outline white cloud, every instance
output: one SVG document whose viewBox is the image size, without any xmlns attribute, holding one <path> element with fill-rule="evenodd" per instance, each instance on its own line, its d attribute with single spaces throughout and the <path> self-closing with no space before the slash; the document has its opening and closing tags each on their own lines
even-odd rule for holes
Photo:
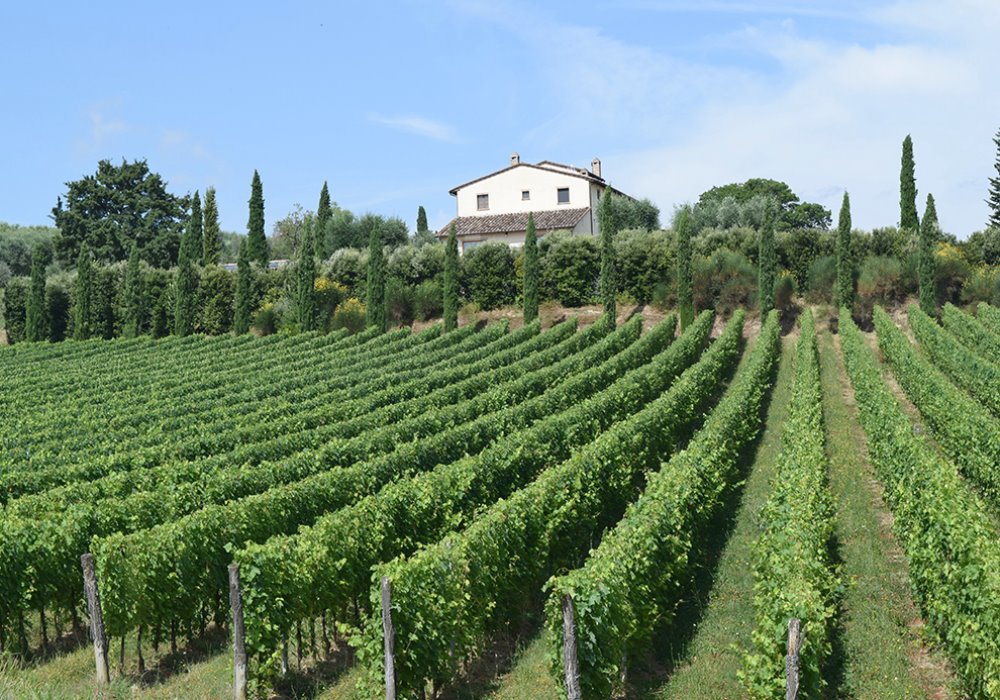
<svg viewBox="0 0 1000 700">
<path fill-rule="evenodd" d="M 454 128 L 447 124 L 416 115 L 383 116 L 377 114 L 373 114 L 369 117 L 372 122 L 400 131 L 439 141 L 457 144 L 460 140 Z"/>
<path fill-rule="evenodd" d="M 111 145 L 117 135 L 124 133 L 129 128 L 123 119 L 107 115 L 108 105 L 94 105 L 87 112 L 87 135 L 77 140 L 75 149 L 80 153 L 89 157 L 94 154 L 105 155 L 104 151 Z"/>
</svg>

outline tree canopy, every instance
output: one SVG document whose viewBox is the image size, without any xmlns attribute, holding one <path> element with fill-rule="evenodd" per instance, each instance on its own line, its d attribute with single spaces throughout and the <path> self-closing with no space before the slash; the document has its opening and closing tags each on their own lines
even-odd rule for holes
<svg viewBox="0 0 1000 700">
<path fill-rule="evenodd" d="M 166 268 L 176 263 L 181 233 L 187 221 L 188 198 L 173 195 L 166 190 L 167 184 L 160 175 L 150 170 L 145 160 L 124 161 L 118 167 L 107 160 L 100 160 L 96 173 L 67 183 L 67 192 L 57 200 L 51 215 L 60 231 L 56 244 L 56 254 L 62 262 L 71 263 L 77 259 L 82 244 L 86 245 L 96 260 L 110 262 L 127 260 L 133 245 L 138 245 L 140 257 L 154 267 Z"/>
<path fill-rule="evenodd" d="M 828 230 L 832 221 L 832 212 L 818 203 L 802 202 L 786 183 L 770 179 L 753 178 L 741 183 L 734 183 L 714 187 L 702 193 L 697 204 L 698 209 L 715 209 L 726 206 L 735 210 L 753 204 L 755 200 L 774 200 L 778 206 L 777 216 L 775 226 L 777 230 L 788 230 L 798 228 L 815 228 Z M 736 220 L 743 218 L 736 214 Z"/>
</svg>

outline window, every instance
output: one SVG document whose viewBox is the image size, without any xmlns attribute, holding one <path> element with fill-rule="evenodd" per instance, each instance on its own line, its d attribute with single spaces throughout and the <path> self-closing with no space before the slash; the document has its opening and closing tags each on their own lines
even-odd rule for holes
<svg viewBox="0 0 1000 700">
<path fill-rule="evenodd" d="M 530 200 L 530 191 L 528 190 L 523 190 L 521 194 L 522 201 L 526 201 Z"/>
<path fill-rule="evenodd" d="M 489 210 L 489 194 L 477 194 L 477 209 L 481 211 L 485 210 Z"/>
<path fill-rule="evenodd" d="M 463 253 L 470 250 L 475 248 L 483 243 L 483 241 L 464 241 L 462 245 L 463 245 Z"/>
<path fill-rule="evenodd" d="M 557 202 L 560 204 L 570 203 L 569 188 L 557 188 Z"/>
</svg>

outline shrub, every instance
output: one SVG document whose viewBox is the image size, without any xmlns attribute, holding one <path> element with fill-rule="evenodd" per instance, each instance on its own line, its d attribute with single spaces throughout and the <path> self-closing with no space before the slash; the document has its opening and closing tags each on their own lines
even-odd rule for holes
<svg viewBox="0 0 1000 700">
<path fill-rule="evenodd" d="M 700 257 L 695 259 L 693 276 L 694 298 L 695 307 L 699 310 L 713 308 L 720 314 L 725 316 L 738 308 L 750 306 L 754 301 L 758 282 L 756 267 L 742 254 L 723 249 L 716 252 L 709 258 Z"/>
<path fill-rule="evenodd" d="M 410 245 L 400 246 L 392 250 L 388 256 L 387 273 L 390 277 L 397 277 L 410 286 L 414 286 L 431 279 L 435 279 L 443 274 L 445 251 L 445 244 L 437 242 L 420 245 Z"/>
<path fill-rule="evenodd" d="M 203 270 L 201 279 L 198 289 L 198 317 L 196 327 L 198 331 L 210 335 L 217 335 L 229 332 L 232 326 L 234 307 L 234 283 L 233 274 L 220 267 L 213 266 Z"/>
<path fill-rule="evenodd" d="M 871 321 L 874 306 L 892 304 L 900 301 L 906 296 L 901 284 L 904 274 L 903 265 L 899 260 L 889 257 L 873 256 L 865 259 L 860 267 L 855 311 L 857 318 L 866 324 Z"/>
<path fill-rule="evenodd" d="M 962 301 L 968 304 L 983 302 L 990 303 L 996 290 L 1000 284 L 1000 267 L 980 265 L 973 268 L 962 289 Z"/>
<path fill-rule="evenodd" d="M 318 328 L 327 333 L 331 328 L 332 318 L 336 308 L 348 295 L 348 288 L 342 284 L 324 276 L 318 276 L 314 283 Z"/>
<path fill-rule="evenodd" d="M 328 262 L 322 268 L 322 273 L 326 276 L 346 287 L 351 296 L 359 297 L 364 294 L 367 281 L 367 273 L 368 255 L 367 250 L 361 250 L 350 248 L 342 248 L 333 253 Z"/>
<path fill-rule="evenodd" d="M 273 302 L 265 302 L 257 311 L 254 315 L 252 326 L 258 334 L 264 336 L 276 333 L 279 325 L 279 318 Z"/>
<path fill-rule="evenodd" d="M 817 260 L 824 256 L 833 254 L 833 247 L 834 239 L 831 233 L 815 229 L 793 229 L 786 232 L 780 232 L 776 234 L 776 242 L 779 264 L 790 271 L 794 278 L 796 288 L 805 289 L 808 284 L 810 269 Z"/>
<path fill-rule="evenodd" d="M 50 279 L 46 289 L 46 298 L 47 314 L 50 325 L 49 341 L 54 342 L 59 342 L 65 339 L 69 325 L 71 303 L 69 291 L 61 284 Z"/>
<path fill-rule="evenodd" d="M 386 282 L 385 295 L 386 318 L 388 326 L 404 326 L 412 324 L 414 316 L 412 300 L 413 290 L 400 279 L 393 277 Z"/>
<path fill-rule="evenodd" d="M 417 285 L 413 290 L 413 315 L 417 320 L 426 321 L 442 315 L 443 311 L 443 289 L 441 283 L 435 280 L 427 280 Z"/>
<path fill-rule="evenodd" d="M 971 267 L 958 247 L 950 243 L 938 243 L 935 248 L 934 255 L 935 262 L 934 271 L 935 291 L 938 304 L 942 305 L 946 303 L 961 303 L 961 291 L 971 274 Z"/>
<path fill-rule="evenodd" d="M 659 284 L 668 282 L 671 278 L 674 253 L 674 245 L 671 233 L 663 231 L 628 230 L 620 233 L 614 240 L 614 244 L 619 283 L 619 291 L 628 293 L 639 303 L 645 304 L 652 300 L 654 288 Z"/>
<path fill-rule="evenodd" d="M 597 291 L 597 282 L 600 266 L 600 259 L 596 241 L 590 237 L 553 234 L 543 238 L 539 243 L 539 251 L 541 262 L 543 296 L 548 299 L 554 299 L 567 307 L 577 307 L 593 302 Z"/>
<path fill-rule="evenodd" d="M 665 312 L 673 308 L 676 304 L 676 295 L 672 286 L 667 283 L 660 283 L 655 286 L 651 296 L 650 305 L 658 311 Z"/>
<path fill-rule="evenodd" d="M 475 302 L 482 310 L 491 310 L 514 303 L 516 289 L 516 273 L 513 253 L 508 245 L 501 243 L 486 243 L 466 252 L 462 260 L 462 277 L 466 298 Z"/>
<path fill-rule="evenodd" d="M 8 342 L 13 343 L 23 340 L 26 320 L 26 309 L 29 285 L 28 277 L 13 277 L 4 290 L 4 319 Z"/>
<path fill-rule="evenodd" d="M 806 299 L 811 303 L 833 303 L 833 292 L 837 277 L 836 256 L 828 255 L 817 259 L 809 266 Z"/>
<path fill-rule="evenodd" d="M 790 271 L 784 270 L 777 277 L 774 283 L 774 289 L 773 296 L 775 308 L 785 314 L 789 312 L 793 306 L 793 299 L 796 292 L 796 283 L 794 275 Z"/>
<path fill-rule="evenodd" d="M 338 305 L 334 312 L 331 324 L 331 330 L 338 330 L 342 328 L 348 329 L 349 333 L 354 334 L 364 329 L 366 322 L 366 317 L 365 306 L 360 300 L 355 297 L 351 297 Z"/>
</svg>

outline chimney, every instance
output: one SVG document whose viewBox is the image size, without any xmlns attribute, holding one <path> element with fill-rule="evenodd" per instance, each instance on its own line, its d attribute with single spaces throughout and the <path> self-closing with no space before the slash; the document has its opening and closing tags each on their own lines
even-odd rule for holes
<svg viewBox="0 0 1000 700">
<path fill-rule="evenodd" d="M 595 157 L 592 162 L 591 172 L 598 178 L 602 178 L 601 171 L 601 163 L 600 159 Z"/>
<path fill-rule="evenodd" d="M 520 158 L 518 152 L 513 152 L 510 157 L 510 166 L 520 165 Z"/>
</svg>

